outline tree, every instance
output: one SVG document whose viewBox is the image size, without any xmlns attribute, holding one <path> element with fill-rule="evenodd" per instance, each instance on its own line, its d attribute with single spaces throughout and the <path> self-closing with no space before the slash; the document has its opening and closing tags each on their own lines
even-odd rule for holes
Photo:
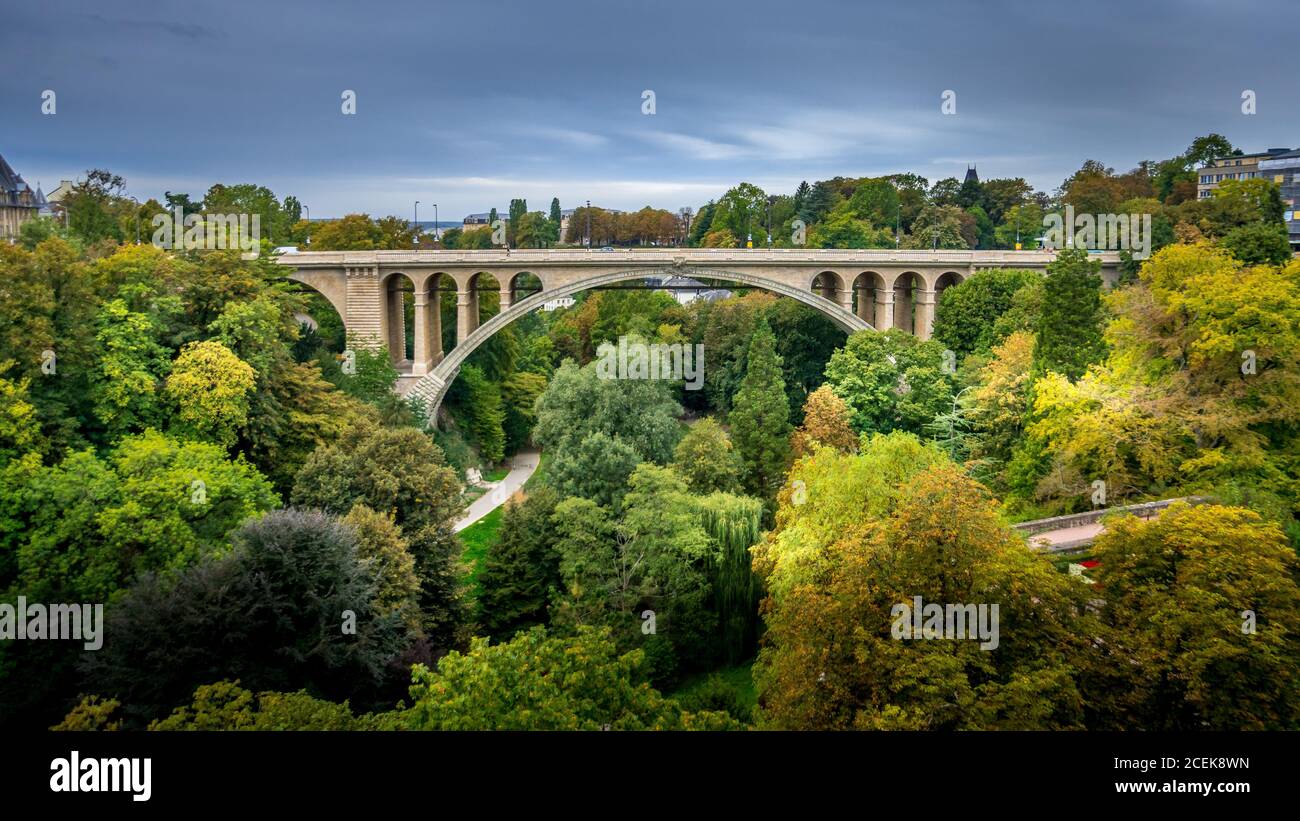
<svg viewBox="0 0 1300 821">
<path fill-rule="evenodd" d="M 826 367 L 827 384 L 850 408 L 852 429 L 858 433 L 904 430 L 920 434 L 928 422 L 950 407 L 954 390 L 954 376 L 945 369 L 942 343 L 932 340 L 923 341 L 896 328 L 884 332 L 862 331 L 851 335 L 843 348 L 832 355 Z"/>
<path fill-rule="evenodd" d="M 391 513 L 410 549 L 420 583 L 420 608 L 423 631 L 436 648 L 449 645 L 462 618 L 459 560 L 460 546 L 451 529 L 463 510 L 460 482 L 440 449 L 422 432 L 412 427 L 380 428 L 358 426 L 341 437 L 336 443 L 318 448 L 300 469 L 290 497 L 296 506 L 318 508 L 337 515 L 347 514 L 358 501 L 379 512 Z"/>
<path fill-rule="evenodd" d="M 781 729 L 1077 729 L 1083 726 L 1083 701 L 1074 680 L 1074 666 L 1090 644 L 1077 628 L 1087 589 L 1055 569 L 1043 555 L 1027 551 L 1021 538 L 1003 524 L 996 505 L 984 489 L 951 464 L 941 461 L 929 467 L 909 465 L 899 487 L 887 491 L 875 482 L 820 494 L 829 482 L 844 482 L 844 475 L 824 476 L 841 464 L 857 479 L 860 460 L 878 460 L 874 445 L 864 457 L 842 456 L 826 449 L 798 466 L 795 473 L 808 480 L 806 511 L 781 508 L 776 534 L 763 544 L 761 567 L 781 579 L 799 567 L 798 579 L 814 572 L 815 584 L 778 584 L 765 607 L 768 629 L 755 669 L 763 725 Z M 992 626 L 988 608 L 999 607 L 995 633 L 911 636 L 898 631 L 900 603 L 912 607 L 917 596 L 925 603 L 984 610 L 984 627 Z"/>
<path fill-rule="evenodd" d="M 717 545 L 703 528 L 696 500 L 680 476 L 668 468 L 647 464 L 639 465 L 629 479 L 629 490 L 623 501 L 621 518 L 615 519 L 588 499 L 570 498 L 558 504 L 554 517 L 559 535 L 555 549 L 560 558 L 561 596 L 553 610 L 556 626 L 592 624 L 609 626 L 622 646 L 644 641 L 653 657 L 654 679 L 671 682 L 679 665 L 697 668 L 706 658 L 717 627 L 716 613 L 708 609 L 709 572 L 718 562 Z M 647 639 L 639 626 L 650 610 L 657 626 Z"/>
<path fill-rule="evenodd" d="M 178 407 L 176 429 L 200 439 L 208 439 L 226 448 L 234 443 L 237 431 L 247 423 L 248 395 L 255 386 L 255 372 L 251 367 L 218 341 L 193 342 L 183 349 L 166 381 L 165 396 Z"/>
<path fill-rule="evenodd" d="M 75 184 L 62 204 L 68 215 L 68 223 L 70 231 L 88 244 L 104 239 L 122 240 L 123 236 L 118 220 L 118 213 L 122 208 L 122 195 L 125 189 L 125 183 L 122 177 L 102 169 L 87 170 L 86 179 Z"/>
<path fill-rule="evenodd" d="M 1042 312 L 1038 325 L 1034 356 L 1035 370 L 1040 373 L 1054 371 L 1072 379 L 1080 378 L 1089 365 L 1100 360 L 1105 355 L 1105 344 L 1102 335 L 1103 310 L 1101 296 L 1102 279 L 1099 275 L 1100 262 L 1089 259 L 1085 250 L 1074 248 L 1060 250 L 1054 261 L 1047 266 Z"/>
<path fill-rule="evenodd" d="M 549 214 L 549 221 L 553 224 L 556 240 L 558 242 L 560 228 L 562 223 L 562 213 L 558 198 L 553 198 L 551 204 Z"/>
<path fill-rule="evenodd" d="M 97 324 L 96 343 L 101 352 L 97 368 L 92 378 L 91 394 L 97 416 L 113 439 L 159 422 L 161 413 L 157 397 L 157 387 L 169 369 L 168 352 L 155 340 L 160 331 L 151 316 L 131 311 L 123 300 L 115 299 L 103 305 Z"/>
<path fill-rule="evenodd" d="M 312 249 L 320 251 L 329 250 L 371 250 L 381 246 L 381 239 L 378 231 L 368 214 L 349 214 L 341 219 L 317 224 L 313 228 Z"/>
<path fill-rule="evenodd" d="M 552 453 L 547 480 L 564 495 L 578 495 L 612 504 L 622 495 L 631 469 L 641 462 L 668 463 L 682 431 L 677 419 L 680 410 L 665 382 L 645 379 L 601 379 L 595 362 L 581 368 L 567 360 L 555 373 L 549 386 L 536 403 L 537 417 L 533 438 L 540 447 Z"/>
<path fill-rule="evenodd" d="M 804 408 L 804 423 L 791 435 L 791 452 L 795 459 L 805 456 L 819 446 L 831 447 L 842 452 L 855 452 L 858 438 L 850 428 L 848 405 L 834 393 L 830 385 L 823 385 L 810 395 Z"/>
<path fill-rule="evenodd" d="M 1229 231 L 1222 237 L 1220 244 L 1232 253 L 1235 258 L 1248 265 L 1260 264 L 1281 265 L 1290 259 L 1293 255 L 1286 228 L 1281 224 L 1258 222 L 1237 227 Z"/>
<path fill-rule="evenodd" d="M 519 631 L 547 623 L 549 602 L 560 584 L 559 555 L 554 547 L 559 537 L 554 515 L 561 498 L 555 490 L 543 485 L 520 501 L 509 501 L 504 507 L 498 539 L 488 547 L 478 579 L 480 592 L 478 597 L 479 621 L 490 636 L 500 640 L 508 639 Z"/>
<path fill-rule="evenodd" d="M 194 566 L 170 580 L 154 575 L 144 576 L 109 613 L 105 629 L 112 638 L 101 651 L 87 656 L 86 675 L 96 688 L 149 717 L 162 715 L 204 682 L 235 678 L 259 689 L 306 689 L 336 698 L 359 692 L 377 698 L 387 663 L 401 651 L 407 638 L 396 614 L 378 615 L 375 605 L 375 582 L 358 556 L 355 533 L 330 516 L 317 511 L 284 510 L 247 523 L 232 535 L 232 552 Z"/>
<path fill-rule="evenodd" d="M 1105 630 L 1097 658 L 1081 679 L 1088 692 L 1092 726 L 1156 731 L 1295 729 L 1300 723 L 1300 588 L 1296 584 L 1297 558 L 1279 528 L 1245 509 L 1215 505 L 1189 506 L 1179 504 L 1148 521 L 1129 516 L 1112 518 L 1097 539 L 1094 577 L 1107 604 L 1096 613 Z"/>
<path fill-rule="evenodd" d="M 963 281 L 942 291 L 936 309 L 932 336 L 962 357 L 975 352 L 986 353 L 1000 340 L 995 334 L 996 321 L 1011 308 L 1013 297 L 1017 292 L 1040 278 L 1037 273 L 1020 269 L 980 269 Z"/>
<path fill-rule="evenodd" d="M 503 428 L 505 436 L 505 449 L 507 453 L 514 453 L 527 444 L 531 436 L 533 427 L 536 421 L 536 401 L 545 391 L 548 383 L 546 375 L 519 371 L 508 376 L 502 384 L 500 390 L 504 413 Z"/>
<path fill-rule="evenodd" d="M 769 498 L 775 491 L 789 459 L 789 407 L 781 371 L 782 361 L 775 351 L 775 339 L 765 318 L 760 318 L 749 346 L 746 371 L 728 418 L 736 448 L 746 467 L 746 486 L 757 495 Z"/>
<path fill-rule="evenodd" d="M 502 400 L 499 386 L 487 380 L 480 368 L 467 364 L 462 369 L 459 377 L 464 383 L 468 399 L 461 405 L 468 416 L 468 430 L 484 461 L 489 464 L 497 464 L 504 456 L 506 437 L 503 428 L 506 414 L 502 407 Z"/>
<path fill-rule="evenodd" d="M 421 665 L 413 670 L 412 705 L 406 721 L 411 730 L 464 730 L 733 729 L 739 726 L 723 713 L 684 713 L 674 701 L 662 698 L 644 679 L 644 651 L 636 650 L 620 654 L 606 632 L 585 628 L 572 638 L 551 636 L 540 626 L 502 644 L 492 645 L 485 639 L 475 639 L 466 655 L 454 651 L 439 662 L 436 674 Z"/>
<path fill-rule="evenodd" d="M 903 238 L 903 247 L 915 249 L 947 248 L 966 249 L 971 246 L 962 235 L 962 219 L 964 212 L 955 205 L 931 205 L 923 208 L 912 223 L 911 232 L 908 236 Z"/>
<path fill-rule="evenodd" d="M 419 581 L 408 545 L 391 514 L 379 513 L 363 503 L 357 503 L 340 522 L 351 529 L 356 537 L 358 560 L 364 563 L 368 572 L 375 582 L 374 601 L 375 614 L 382 617 L 394 615 L 413 632 L 418 632 L 420 622 L 418 605 Z"/>
<path fill-rule="evenodd" d="M 704 495 L 715 492 L 735 492 L 739 490 L 744 466 L 725 429 L 713 417 L 706 417 L 693 424 L 676 446 L 671 466 L 684 478 L 693 493 Z"/>
<path fill-rule="evenodd" d="M 243 520 L 272 509 L 279 504 L 268 482 L 241 458 L 230 460 L 216 445 L 172 439 L 152 430 L 122 440 L 105 463 L 88 451 L 70 455 L 61 464 L 38 470 L 20 492 L 22 514 L 14 523 L 21 529 L 6 536 L 6 541 L 17 545 L 19 584 L 33 599 L 58 593 L 81 601 L 103 601 L 142 572 L 178 568 L 223 549 L 226 535 Z"/>
</svg>

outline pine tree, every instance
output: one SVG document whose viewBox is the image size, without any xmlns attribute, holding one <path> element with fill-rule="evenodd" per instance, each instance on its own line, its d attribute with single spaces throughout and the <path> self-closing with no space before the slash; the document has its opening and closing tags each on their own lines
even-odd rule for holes
<svg viewBox="0 0 1300 821">
<path fill-rule="evenodd" d="M 775 350 L 775 338 L 766 319 L 761 318 L 750 341 L 746 373 L 734 400 L 729 420 L 734 443 L 747 468 L 746 485 L 754 494 L 767 498 L 772 496 L 780 483 L 788 461 L 791 426 L 789 420 L 789 406 L 782 374 L 782 360 Z"/>
<path fill-rule="evenodd" d="M 508 504 L 504 509 L 499 537 L 488 549 L 479 578 L 479 622 L 494 639 L 508 639 L 519 630 L 547 623 L 547 606 L 553 589 L 559 586 L 558 554 L 554 548 L 559 535 L 552 517 L 561 496 L 552 489 L 543 485 L 521 502 Z"/>
<path fill-rule="evenodd" d="M 1034 370 L 1037 375 L 1053 371 L 1074 379 L 1081 377 L 1090 364 L 1100 361 L 1106 352 L 1102 333 L 1102 313 L 1100 261 L 1090 260 L 1084 249 L 1063 249 L 1054 261 L 1047 266 L 1042 310 L 1038 326 L 1034 355 Z"/>
</svg>

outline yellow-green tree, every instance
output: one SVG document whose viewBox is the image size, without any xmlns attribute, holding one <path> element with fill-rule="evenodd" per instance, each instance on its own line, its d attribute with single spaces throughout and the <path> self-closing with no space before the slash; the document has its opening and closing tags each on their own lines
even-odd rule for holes
<svg viewBox="0 0 1300 821">
<path fill-rule="evenodd" d="M 1296 556 L 1278 527 L 1245 508 L 1212 505 L 1192 507 L 1180 503 L 1151 521 L 1129 516 L 1112 520 L 1096 542 L 1098 566 L 1093 572 L 1103 603 L 1096 615 L 1104 626 L 1097 651 L 1080 678 L 1089 695 L 1090 726 L 1102 728 L 1162 730 L 1235 730 L 1296 729 L 1300 724 L 1300 589 Z"/>
<path fill-rule="evenodd" d="M 235 440 L 237 431 L 245 425 L 248 411 L 248 395 L 255 386 L 255 373 L 252 367 L 241 360 L 220 342 L 211 340 L 187 344 L 173 365 L 165 390 L 168 397 L 177 407 L 177 430 L 229 447 Z"/>
</svg>

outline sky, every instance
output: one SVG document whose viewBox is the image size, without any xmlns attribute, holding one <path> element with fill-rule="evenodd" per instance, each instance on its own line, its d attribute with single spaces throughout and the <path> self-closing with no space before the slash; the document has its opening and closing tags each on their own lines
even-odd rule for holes
<svg viewBox="0 0 1300 821">
<path fill-rule="evenodd" d="M 1196 136 L 1217 131 L 1246 151 L 1300 146 L 1300 87 L 1292 67 L 1297 33 L 1294 0 L 1057 3 L 708 0 L 517 2 L 381 2 L 4 0 L 0 15 L 0 153 L 31 184 L 47 191 L 96 167 L 119 173 L 140 201 L 171 191 L 201 196 L 212 183 L 256 183 L 299 198 L 316 219 L 358 212 L 412 216 L 418 199 L 421 219 L 454 220 L 526 197 L 532 210 L 547 210 L 554 195 L 564 206 L 696 208 L 742 180 L 773 193 L 791 193 L 800 181 L 912 171 L 935 181 L 976 165 L 981 178 L 1020 176 L 1049 193 L 1090 157 L 1120 170 L 1181 153 Z M 342 113 L 344 91 L 355 92 L 355 115 Z M 1255 114 L 1241 111 L 1245 90 L 1254 91 Z M 55 114 L 41 112 L 46 90 L 54 91 Z M 945 91 L 956 111 L 943 113 Z"/>
</svg>

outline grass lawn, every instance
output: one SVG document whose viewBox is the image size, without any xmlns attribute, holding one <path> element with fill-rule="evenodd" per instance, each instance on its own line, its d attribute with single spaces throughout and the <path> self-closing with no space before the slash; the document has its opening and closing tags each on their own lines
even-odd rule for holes
<svg viewBox="0 0 1300 821">
<path fill-rule="evenodd" d="M 497 482 L 505 478 L 508 474 L 510 470 L 509 466 L 495 468 L 485 473 L 482 477 L 484 481 L 491 482 Z"/>
<path fill-rule="evenodd" d="M 489 547 L 496 541 L 501 524 L 504 507 L 498 507 L 478 521 L 458 533 L 464 547 L 462 559 L 468 569 L 465 580 L 469 588 L 469 595 L 476 599 L 478 591 L 477 582 L 482 565 L 482 561 Z"/>
<path fill-rule="evenodd" d="M 468 593 L 471 598 L 476 598 L 478 594 L 478 577 L 481 571 L 483 560 L 490 546 L 497 541 L 505 505 L 498 507 L 459 533 L 464 548 L 461 559 L 468 569 L 464 580 L 469 589 Z M 523 488 L 525 492 L 537 486 L 545 472 L 548 456 L 544 452 L 540 458 L 538 467 L 534 473 L 525 483 Z"/>
</svg>

